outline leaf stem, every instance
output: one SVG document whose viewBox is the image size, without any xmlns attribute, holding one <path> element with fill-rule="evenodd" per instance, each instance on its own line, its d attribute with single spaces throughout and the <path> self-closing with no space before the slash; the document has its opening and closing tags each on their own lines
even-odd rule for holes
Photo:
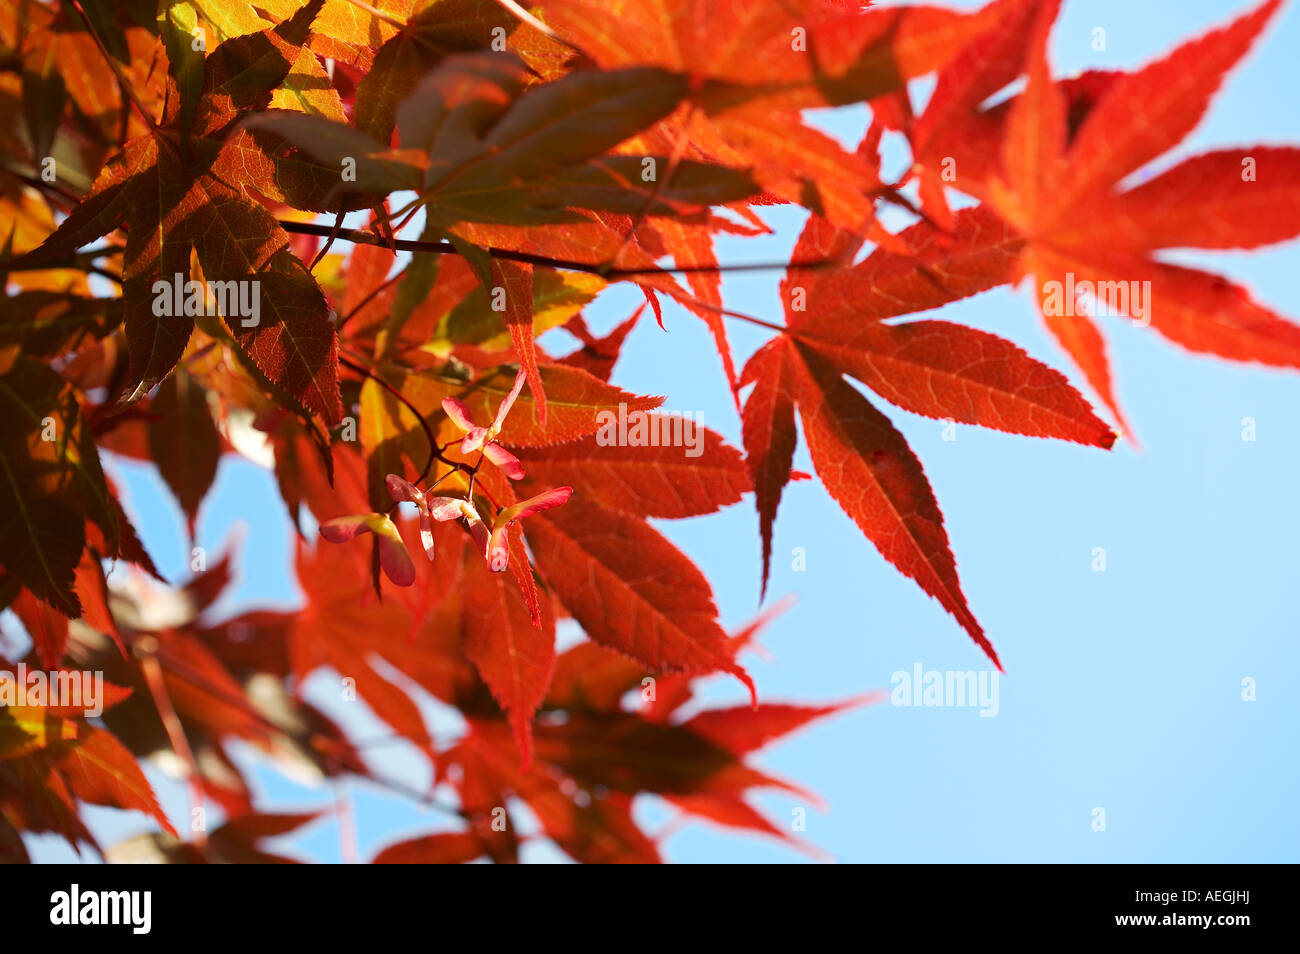
<svg viewBox="0 0 1300 954">
<path fill-rule="evenodd" d="M 406 26 L 406 23 L 360 0 L 346 0 L 353 6 L 370 14 L 382 22 L 386 23 L 391 26 L 400 31 Z"/>
<path fill-rule="evenodd" d="M 776 324 L 760 318 L 697 300 L 693 303 L 702 309 L 714 312 L 718 314 L 740 320 L 784 334 L 791 334 L 791 329 L 785 326 Z"/>
<path fill-rule="evenodd" d="M 590 58 L 586 52 L 574 43 L 560 35 L 553 29 L 526 10 L 514 0 L 496 0 L 500 6 L 525 23 L 542 33 L 554 41 L 563 45 L 585 57 Z"/>
<path fill-rule="evenodd" d="M 329 744 L 333 740 L 313 733 L 305 741 L 324 759 L 333 765 L 355 775 L 359 781 L 369 781 L 396 794 L 456 817 L 469 819 L 464 811 L 401 783 L 375 774 L 359 759 L 353 760 L 345 750 L 341 751 Z M 175 658 L 168 658 L 167 668 L 211 695 L 241 709 L 270 733 L 281 733 L 285 730 L 249 705 L 247 697 L 230 695 L 224 688 L 213 683 L 205 676 Z M 156 655 L 146 654 L 141 657 L 150 661 L 153 667 L 145 667 L 146 680 L 153 684 L 148 672 L 152 668 L 161 680 L 162 668 Z M 174 727 L 180 734 L 182 747 L 189 748 L 184 741 L 184 731 L 166 694 L 163 686 L 164 698 L 174 720 Z M 426 733 L 428 744 L 432 747 L 437 741 Z M 401 741 L 414 741 L 403 737 Z"/>
<path fill-rule="evenodd" d="M 19 172 L 14 172 L 15 177 L 32 187 L 60 198 L 67 204 L 63 210 L 67 214 L 81 202 L 82 198 L 66 190 L 56 183 L 47 182 L 38 176 L 32 176 Z"/>
<path fill-rule="evenodd" d="M 157 125 L 147 112 L 130 84 L 120 70 L 119 66 L 100 38 L 78 0 L 65 0 L 77 13 L 91 36 L 105 61 L 117 79 L 123 92 L 142 120 L 149 127 L 154 129 Z"/>
<path fill-rule="evenodd" d="M 206 827 L 194 827 L 193 822 L 203 817 L 204 789 L 200 770 L 181 723 L 167 691 L 162 670 L 157 657 L 158 642 L 153 636 L 136 642 L 135 647 L 143 675 L 173 750 L 188 767 L 188 787 L 191 810 L 191 828 L 196 843 L 201 847 L 206 844 Z"/>
<path fill-rule="evenodd" d="M 308 267 L 309 272 L 314 271 L 315 268 L 326 255 L 337 237 L 345 217 L 345 214 L 341 209 L 337 214 L 335 223 L 324 246 L 320 249 Z"/>
</svg>

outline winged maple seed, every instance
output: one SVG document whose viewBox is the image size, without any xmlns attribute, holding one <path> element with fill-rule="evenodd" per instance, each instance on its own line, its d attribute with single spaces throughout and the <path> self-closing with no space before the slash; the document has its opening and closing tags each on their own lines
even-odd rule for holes
<svg viewBox="0 0 1300 954">
<path fill-rule="evenodd" d="M 518 480 L 524 476 L 524 470 L 518 459 L 496 440 L 500 432 L 506 416 L 514 405 L 526 378 L 526 373 L 521 369 L 511 390 L 500 405 L 493 423 L 487 428 L 476 425 L 467 406 L 457 398 L 445 398 L 442 402 L 442 407 L 450 420 L 466 434 L 459 448 L 462 454 L 469 454 L 481 449 L 484 457 L 496 466 L 511 480 Z"/>
<path fill-rule="evenodd" d="M 1193 132 L 1224 79 L 1277 16 L 1282 0 L 1265 0 L 1144 67 L 1055 77 L 1047 54 L 1061 0 L 995 0 L 974 11 L 819 0 L 413 0 L 166 0 L 142 17 L 139 4 L 0 4 L 0 596 L 32 643 L 0 671 L 101 672 L 109 696 L 101 716 L 59 705 L 0 706 L 0 860 L 27 859 L 26 833 L 50 833 L 101 850 L 82 813 L 86 803 L 144 812 L 161 830 L 99 853 L 118 859 L 281 861 L 258 844 L 316 817 L 265 813 L 234 754 L 248 745 L 318 783 L 360 778 L 423 804 L 431 797 L 379 772 L 364 738 L 302 698 L 306 681 L 337 679 L 420 760 L 457 827 L 389 845 L 374 861 L 519 861 L 521 845 L 542 837 L 582 862 L 661 861 L 661 838 L 643 830 L 633 800 L 649 794 L 687 817 L 796 842 L 746 800 L 758 788 L 810 797 L 751 764 L 763 744 L 850 706 L 762 703 L 742 660 L 783 601 L 737 632 L 724 628 L 711 581 L 657 522 L 704 517 L 754 494 L 760 603 L 768 595 L 776 520 L 802 434 L 817 479 L 885 560 L 936 600 L 999 669 L 1000 659 L 964 592 L 938 493 L 882 402 L 933 419 L 1110 450 L 1127 427 L 1097 318 L 1114 311 L 1192 351 L 1287 368 L 1300 367 L 1300 329 L 1229 279 L 1167 259 L 1167 249 L 1255 249 L 1300 235 L 1300 147 L 1281 145 L 1218 149 L 1145 174 Z M 270 468 L 294 529 L 301 608 L 228 611 L 234 562 L 192 545 L 189 583 L 165 583 L 109 478 L 120 460 L 154 464 L 195 536 L 226 452 Z M 607 439 L 606 420 L 664 422 L 663 399 L 619 387 L 622 354 L 673 316 L 665 302 L 702 321 L 738 415 L 742 450 L 704 427 L 690 448 Z M 967 297 L 1029 283 L 1039 311 L 1108 419 L 1067 378 L 1006 338 L 959 323 Z M 808 212 L 788 262 L 728 264 L 718 242 L 772 238 L 767 208 L 782 203 Z M 192 818 L 217 807 L 223 822 L 179 839 L 139 763 L 154 754 L 189 783 Z M 724 296 L 724 273 L 776 266 L 781 314 L 743 315 Z M 813 129 L 804 111 L 863 103 L 871 123 L 855 149 Z M 712 676 L 741 680 L 750 704 L 700 709 Z M 420 709 L 423 694 L 460 713 L 454 737 L 434 736 Z M 644 305 L 611 328 L 596 313 L 621 283 Z M 881 173 L 885 133 L 911 153 L 902 180 Z M 732 320 L 767 336 L 746 360 L 732 352 Z M 887 229 L 876 213 L 885 204 L 911 224 Z M 923 110 L 911 99 L 921 77 L 934 80 Z M 557 649 L 557 620 L 582 640 Z"/>
<path fill-rule="evenodd" d="M 373 513 L 337 517 L 321 524 L 320 531 L 322 538 L 333 543 L 344 543 L 350 541 L 360 534 L 373 533 L 377 539 L 378 554 L 384 572 L 393 583 L 400 586 L 411 586 L 415 581 L 414 565 L 399 532 L 390 517 L 384 514 Z"/>
<path fill-rule="evenodd" d="M 492 519 L 485 522 L 472 498 L 473 482 L 484 459 L 490 462 L 512 481 L 526 476 L 520 460 L 496 440 L 527 379 L 527 372 L 521 368 L 510 391 L 501 403 L 490 427 L 477 426 L 466 403 L 456 398 L 444 398 L 441 405 L 449 420 L 466 433 L 459 446 L 463 456 L 478 452 L 480 458 L 471 468 L 460 467 L 470 476 L 470 498 L 431 496 L 399 475 L 390 473 L 383 478 L 394 505 L 406 502 L 415 504 L 419 518 L 421 544 L 430 563 L 434 558 L 433 522 L 462 521 L 493 572 L 502 572 L 509 566 L 510 550 L 506 535 L 519 519 L 563 505 L 573 493 L 572 486 L 559 487 L 499 509 Z M 415 581 L 414 566 L 399 532 L 388 515 L 374 513 L 338 517 L 321 524 L 320 535 L 329 542 L 342 543 L 354 539 L 359 533 L 372 532 L 376 536 L 380 564 L 390 580 L 398 586 L 411 586 Z"/>
</svg>

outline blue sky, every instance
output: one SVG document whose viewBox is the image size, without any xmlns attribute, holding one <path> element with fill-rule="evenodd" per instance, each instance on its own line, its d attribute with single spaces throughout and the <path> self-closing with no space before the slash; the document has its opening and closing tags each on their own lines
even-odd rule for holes
<svg viewBox="0 0 1300 954">
<path fill-rule="evenodd" d="M 1300 608 L 1295 601 L 1300 513 L 1294 494 L 1300 457 L 1300 375 L 1190 355 L 1149 331 L 1113 319 L 1106 324 L 1119 396 L 1144 449 L 1122 443 L 1112 453 L 963 427 L 947 442 L 940 424 L 880 403 L 920 456 L 943 509 L 966 595 L 1005 663 L 996 718 L 970 708 L 865 707 L 818 724 L 763 755 L 762 767 L 817 791 L 830 810 L 809 810 L 806 838 L 841 861 L 960 861 L 1224 862 L 1300 860 L 1300 823 L 1294 811 L 1300 697 L 1286 680 L 1300 668 Z M 883 560 L 815 481 L 788 488 L 776 528 L 771 595 L 795 594 L 798 603 L 762 637 L 769 657 L 745 660 L 764 699 L 825 702 L 888 686 L 897 670 L 985 670 L 985 658 L 947 613 Z M 1053 37 L 1053 69 L 1061 75 L 1087 68 L 1132 68 L 1249 6 L 1242 2 L 1068 0 Z M 1298 136 L 1294 51 L 1300 48 L 1300 13 L 1290 4 L 1217 97 L 1209 116 L 1177 156 L 1222 146 L 1295 142 Z M 199 544 L 218 549 L 235 523 L 245 527 L 235 606 L 293 601 L 286 517 L 269 475 L 246 461 L 227 457 L 199 520 Z M 668 394 L 667 408 L 694 412 L 738 446 L 739 430 L 711 342 L 699 320 L 670 306 L 667 333 L 644 321 L 630 337 L 614 381 L 631 392 Z M 758 607 L 758 522 L 748 499 L 711 517 L 659 524 L 707 573 L 727 625 L 743 623 Z M 931 313 L 1004 335 L 1082 384 L 1038 323 L 1027 296 L 1004 288 Z M 1230 275 L 1283 314 L 1300 319 L 1294 280 L 1299 242 L 1255 252 L 1177 256 Z M 187 560 L 178 510 L 151 474 L 122 465 L 130 508 L 163 571 L 181 579 Z M 672 861 L 799 861 L 803 857 L 777 842 L 693 823 L 664 842 Z M 351 787 L 362 859 L 388 842 L 443 825 L 442 819 L 358 784 Z M 723 261 L 778 260 L 788 255 L 803 218 L 795 208 L 765 209 L 775 237 L 719 243 Z M 724 292 L 730 308 L 779 320 L 778 273 L 729 275 Z M 331 803 L 331 794 L 297 787 L 250 757 L 266 805 L 287 810 Z M 285 845 L 320 861 L 340 859 L 338 826 L 323 820 Z M 594 327 L 607 328 L 635 307 L 636 291 L 621 287 L 604 296 L 586 314 Z M 818 115 L 822 127 L 853 143 L 866 123 L 863 109 Z M 94 809 L 98 831 L 119 836 L 146 828 L 138 818 Z M 739 360 L 767 339 L 761 328 L 728 327 Z M 185 790 L 150 770 L 170 811 L 185 817 Z M 413 759 L 396 747 L 381 758 L 393 774 L 422 779 Z M 785 796 L 763 795 L 758 803 L 783 824 L 801 804 Z M 735 681 L 716 680 L 706 694 L 721 704 L 744 701 Z M 72 857 L 52 840 L 38 839 L 38 858 Z M 653 829 L 669 815 L 649 804 L 639 811 Z M 429 708 L 435 729 L 455 728 L 450 714 Z M 1242 680 L 1256 680 L 1257 701 L 1242 701 Z M 539 846 L 525 857 L 547 862 L 560 856 Z M 1106 51 L 1091 48 L 1096 26 L 1106 30 Z M 382 732 L 368 717 L 357 722 L 359 734 Z M 1242 439 L 1245 418 L 1255 421 L 1256 440 Z M 806 554 L 806 570 L 793 569 L 794 547 Z M 1097 547 L 1105 549 L 1105 572 L 1093 570 Z M 1105 809 L 1105 831 L 1093 830 L 1096 808 Z M 795 465 L 812 470 L 803 448 Z"/>
</svg>

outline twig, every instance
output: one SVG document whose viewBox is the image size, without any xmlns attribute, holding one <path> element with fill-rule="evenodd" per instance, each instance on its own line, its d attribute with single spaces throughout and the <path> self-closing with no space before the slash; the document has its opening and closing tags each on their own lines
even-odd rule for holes
<svg viewBox="0 0 1300 954">
<path fill-rule="evenodd" d="M 155 705 L 173 750 L 187 764 L 189 775 L 188 786 L 191 808 L 191 829 L 196 843 L 201 847 L 206 844 L 206 827 L 195 828 L 193 822 L 202 816 L 204 792 L 200 770 L 181 723 L 168 695 L 162 671 L 156 655 L 157 641 L 151 636 L 134 644 L 139 656 L 141 668 Z"/>
<path fill-rule="evenodd" d="M 428 475 L 432 469 L 435 460 L 439 460 L 451 466 L 460 467 L 458 462 L 451 461 L 443 456 L 442 449 L 437 442 L 436 435 L 419 409 L 397 389 L 362 365 L 340 355 L 339 360 L 342 365 L 373 381 L 398 400 L 416 416 L 429 443 L 430 452 L 424 469 L 414 483 L 418 486 Z"/>
<path fill-rule="evenodd" d="M 819 269 L 839 264 L 833 259 L 798 262 L 741 263 L 728 265 L 710 264 L 632 267 L 626 268 L 560 259 L 512 250 L 490 247 L 484 250 L 493 258 L 545 267 L 583 272 L 607 278 L 633 277 L 639 275 L 703 272 L 720 273 L 796 269 Z M 462 254 L 451 242 L 396 239 L 393 245 L 397 250 L 438 254 Z M 281 221 L 278 225 L 287 232 L 329 237 L 333 232 L 332 227 L 311 223 Z M 343 229 L 338 232 L 337 238 L 357 244 L 388 245 L 372 233 L 353 229 Z"/>
<path fill-rule="evenodd" d="M 689 103 L 673 146 L 665 174 L 657 177 L 652 189 L 624 235 L 623 241 L 611 260 L 616 261 L 623 251 L 631 242 L 638 228 L 640 228 L 648 212 L 676 173 L 683 155 L 687 142 L 687 130 L 695 115 L 695 104 Z"/>
<path fill-rule="evenodd" d="M 366 295 L 346 314 L 340 318 L 335 327 L 337 332 L 341 330 L 345 324 L 378 296 L 402 278 L 405 273 L 405 268 L 383 282 Z"/>
</svg>

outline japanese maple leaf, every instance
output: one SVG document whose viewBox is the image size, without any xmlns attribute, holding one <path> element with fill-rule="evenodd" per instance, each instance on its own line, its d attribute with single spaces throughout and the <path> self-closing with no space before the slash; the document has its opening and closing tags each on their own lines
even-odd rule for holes
<svg viewBox="0 0 1300 954">
<path fill-rule="evenodd" d="M 0 816 L 18 817 L 20 828 L 60 831 L 74 841 L 83 839 L 94 845 L 94 840 L 76 819 L 76 801 L 139 811 L 150 815 L 170 834 L 176 833 L 132 753 L 111 732 L 89 725 L 82 709 L 40 705 L 19 705 L 0 708 Z M 131 695 L 128 690 L 105 683 L 102 701 L 109 710 Z M 16 680 L 11 670 L 6 677 Z"/>
<path fill-rule="evenodd" d="M 473 244 L 486 244 L 482 228 L 590 222 L 573 208 L 631 214 L 652 213 L 673 217 L 700 213 L 711 204 L 738 200 L 758 191 L 746 171 L 692 160 L 670 162 L 667 157 L 605 154 L 611 149 L 670 113 L 686 92 L 685 80 L 677 74 L 650 68 L 579 72 L 526 90 L 524 65 L 509 55 L 483 54 L 452 57 L 424 78 L 395 111 L 400 150 L 347 126 L 304 114 L 270 113 L 249 120 L 249 128 L 274 131 L 325 163 L 355 162 L 358 188 L 380 191 L 410 187 L 426 204 L 426 236 L 447 233 Z M 473 255 L 469 258 L 491 296 L 491 309 L 501 314 L 518 357 L 538 398 L 540 421 L 545 424 L 546 410 L 534 343 L 532 265 Z M 647 185 L 642 174 L 646 162 L 674 169 L 669 181 Z M 625 242 L 619 239 L 605 264 L 613 265 Z M 583 259 L 597 248 L 587 241 Z M 507 240 L 489 243 L 516 248 Z"/>
<path fill-rule="evenodd" d="M 851 707 L 879 703 L 884 697 L 884 693 L 873 693 L 844 703 L 816 706 L 764 702 L 755 710 L 745 707 L 717 708 L 707 709 L 680 723 L 682 729 L 689 731 L 742 759 L 754 754 L 771 743 L 801 729 L 810 723 L 845 711 Z M 686 813 L 727 827 L 758 832 L 780 839 L 815 857 L 821 857 L 822 853 L 792 835 L 785 826 L 778 826 L 749 804 L 741 792 L 705 791 L 668 795 L 666 799 Z"/>
<path fill-rule="evenodd" d="M 594 436 L 545 447 L 531 448 L 522 453 L 527 473 L 523 483 L 528 491 L 559 485 L 571 485 L 579 496 L 607 508 L 644 517 L 681 518 L 712 513 L 741 499 L 741 495 L 751 489 L 750 480 L 742 455 L 711 430 L 695 423 L 689 432 L 698 438 L 698 447 L 685 454 L 682 447 L 604 443 Z M 632 417 L 633 425 L 640 416 L 649 433 L 668 433 L 676 424 L 671 418 L 648 412 Z"/>
<path fill-rule="evenodd" d="M 464 834 L 478 842 L 474 857 L 485 854 L 498 862 L 518 861 L 518 837 L 508 813 L 511 795 L 525 802 L 538 821 L 544 834 L 573 858 L 583 863 L 658 863 L 662 860 L 652 839 L 640 830 L 631 813 L 631 798 L 621 793 L 598 790 L 578 791 L 572 780 L 560 775 L 551 766 L 535 763 L 521 770 L 497 724 L 475 722 L 471 736 L 448 751 L 439 766 L 444 779 L 455 788 L 470 826 Z M 418 840 L 407 842 L 402 852 L 420 851 L 419 860 L 430 861 L 449 847 L 446 842 Z M 494 823 L 502 806 L 507 813 L 504 827 Z M 461 850 L 472 850 L 464 842 Z"/>
<path fill-rule="evenodd" d="M 902 436 L 880 412 L 811 349 L 783 337 L 773 341 L 753 357 L 745 375 L 779 382 L 785 396 L 779 406 L 781 417 L 764 415 L 764 422 L 792 435 L 794 408 L 798 407 L 815 469 L 828 491 L 886 558 L 948 610 L 1000 669 L 998 658 L 962 594 L 942 515 L 921 465 Z M 771 458 L 754 466 L 779 472 L 789 462 Z M 793 440 L 783 439 L 776 452 L 793 449 Z M 771 402 L 761 401 L 759 407 L 767 409 Z"/>
<path fill-rule="evenodd" d="M 13 5 L 7 15 L 13 18 L 21 44 L 17 53 L 21 58 L 24 81 L 23 104 L 27 130 L 35 157 L 49 156 L 67 102 L 72 101 L 86 115 L 109 127 L 120 107 L 120 95 L 113 72 L 96 47 L 94 36 L 76 27 L 76 14 L 68 7 L 55 10 L 40 4 Z M 122 59 L 129 59 L 123 42 L 119 50 Z M 76 69 L 65 68 L 68 63 L 76 63 Z"/>
<path fill-rule="evenodd" d="M 930 7 L 862 10 L 860 6 L 807 0 L 794 4 L 718 3 L 707 0 L 623 0 L 612 5 L 601 0 L 546 0 L 536 6 L 539 16 L 603 67 L 653 65 L 683 74 L 691 79 L 691 101 L 659 127 L 667 140 L 687 140 L 687 155 L 752 169 L 763 188 L 789 201 L 803 204 L 847 228 L 857 228 L 870 217 L 882 184 L 865 162 L 801 120 L 800 110 L 869 99 L 900 87 L 906 80 L 940 66 L 988 22 L 985 13 L 971 15 Z M 633 30 L 616 24 L 635 23 Z"/>
<path fill-rule="evenodd" d="M 645 717 L 655 721 L 668 721 L 694 697 L 698 676 L 657 672 L 631 658 L 596 642 L 584 642 L 571 647 L 557 658 L 555 670 L 544 704 L 547 709 L 598 711 L 615 711 L 621 709 L 628 693 L 639 689 L 640 697 L 637 704 Z M 732 648 L 737 651 L 750 648 L 759 632 L 772 620 L 789 608 L 793 600 L 788 598 L 772 605 L 728 636 Z"/>
<path fill-rule="evenodd" d="M 759 350 L 745 367 L 741 384 L 755 384 L 743 410 L 744 438 L 760 516 L 764 589 L 770 566 L 772 522 L 791 469 L 795 443 L 795 411 L 801 416 L 815 468 L 826 487 L 884 556 L 950 611 L 996 664 L 997 657 L 962 595 L 940 510 L 920 464 L 889 420 L 841 377 L 851 375 L 894 404 L 920 414 L 1032 436 L 1052 437 L 1109 449 L 1116 437 L 1065 378 L 1003 338 L 930 318 L 886 323 L 1005 283 L 1024 240 L 982 207 L 957 213 L 952 234 L 922 222 L 897 236 L 909 254 L 878 249 L 852 267 L 827 272 L 792 268 L 780 287 L 789 331 Z M 797 243 L 793 259 L 852 257 L 863 239 L 812 216 Z"/>
<path fill-rule="evenodd" d="M 104 476 L 94 437 L 82 415 L 76 390 L 49 366 L 36 359 L 20 355 L 0 378 L 0 509 L 0 565 L 37 599 L 70 618 L 82 615 L 83 603 L 73 586 L 88 543 L 95 545 L 104 557 L 124 556 L 135 561 L 143 552 Z M 60 658 L 65 628 L 42 640 L 41 653 L 47 663 Z"/>
<path fill-rule="evenodd" d="M 513 577 L 495 572 L 483 561 L 471 558 L 465 564 L 461 593 L 464 609 L 463 645 L 465 654 L 474 664 L 509 720 L 525 769 L 532 758 L 532 717 L 544 698 L 555 663 L 555 621 L 549 598 L 540 602 L 540 622 L 535 626 L 525 599 Z"/>
<path fill-rule="evenodd" d="M 642 680 L 646 670 L 597 645 L 584 642 L 560 655 L 545 706 L 561 718 L 552 718 L 537 726 L 536 762 L 522 767 L 510 757 L 508 740 L 499 722 L 475 721 L 469 740 L 447 753 L 446 761 L 460 770 L 448 778 L 465 792 L 471 806 L 481 803 L 483 792 L 511 793 L 528 804 L 549 837 L 580 861 L 659 861 L 657 849 L 631 818 L 631 798 L 641 793 L 659 795 L 687 813 L 729 827 L 758 831 L 796 843 L 745 801 L 750 792 L 764 788 L 781 789 L 815 801 L 815 797 L 748 764 L 748 758 L 769 743 L 813 721 L 844 710 L 848 705 L 878 700 L 874 695 L 847 704 L 823 706 L 772 704 L 706 710 L 685 721 L 670 723 L 643 701 L 631 712 L 621 702 L 632 687 L 651 692 L 679 677 L 659 676 Z M 407 843 L 402 853 L 422 850 L 427 858 L 453 846 L 441 841 Z M 683 702 L 690 700 L 699 680 L 683 679 Z M 473 857 L 489 850 L 481 845 Z M 470 853 L 469 844 L 456 847 Z"/>
<path fill-rule="evenodd" d="M 582 343 L 581 347 L 558 359 L 558 363 L 569 365 L 586 371 L 602 381 L 608 381 L 619 358 L 625 341 L 638 322 L 648 303 L 644 301 L 630 316 L 604 336 L 597 337 L 590 331 L 581 315 L 576 315 L 563 326 Z"/>
<path fill-rule="evenodd" d="M 469 831 L 439 832 L 404 840 L 387 846 L 379 851 L 372 860 L 371 864 L 458 864 L 473 861 L 487 852 L 482 840 L 474 833 Z"/>
<path fill-rule="evenodd" d="M 520 386 L 526 378 L 534 397 L 539 426 L 545 428 L 547 421 L 545 393 L 540 374 L 535 342 L 533 278 L 532 265 L 493 259 L 490 268 L 493 297 L 501 302 L 500 310 L 510 335 L 514 351 L 521 364 Z M 510 407 L 504 403 L 498 413 L 500 418 Z M 493 427 L 498 428 L 500 423 L 494 423 Z"/>
<path fill-rule="evenodd" d="M 1176 145 L 1195 128 L 1228 69 L 1244 55 L 1281 4 L 1269 0 L 1227 26 L 1186 43 L 1163 58 L 1135 72 L 1111 77 L 1075 132 L 1066 88 L 1051 80 L 1045 52 L 1051 18 L 1040 16 L 1027 62 L 1028 86 L 1011 106 L 1003 124 L 998 166 L 986 185 L 986 203 L 1026 239 L 1012 273 L 1013 280 L 1030 276 L 1044 320 L 1096 391 L 1122 422 L 1102 338 L 1087 310 L 1099 310 L 1085 300 L 1068 300 L 1074 288 L 1108 311 L 1147 325 L 1188 350 L 1277 366 L 1300 367 L 1300 328 L 1253 299 L 1247 290 L 1216 274 L 1163 262 L 1157 252 L 1168 247 L 1254 248 L 1300 235 L 1300 148 L 1261 146 L 1221 150 L 1194 156 L 1130 188 L 1128 178 Z"/>
<path fill-rule="evenodd" d="M 350 681 L 356 693 L 383 721 L 433 759 L 429 730 L 421 713 L 406 691 L 386 677 L 376 665 L 376 654 L 383 653 L 393 664 L 402 665 L 398 649 L 410 649 L 406 638 L 412 623 L 404 608 L 392 601 L 379 602 L 364 575 L 358 574 L 342 548 L 319 547 L 314 554 L 300 547 L 298 561 L 299 578 L 309 597 L 307 609 L 295 616 L 288 634 L 289 657 L 294 675 L 304 678 L 318 667 L 328 666 Z"/>
<path fill-rule="evenodd" d="M 722 671 L 735 675 L 754 693 L 752 680 L 735 660 L 735 650 L 717 621 L 718 613 L 710 585 L 694 563 L 642 519 L 574 498 L 562 507 L 548 511 L 526 529 L 539 574 L 592 639 L 629 656 L 655 671 L 695 674 Z"/>
<path fill-rule="evenodd" d="M 360 4 L 344 0 L 326 0 L 312 24 L 312 33 L 307 46 L 322 57 L 343 61 L 363 69 L 369 68 L 375 60 L 374 48 L 396 35 L 413 6 L 411 0 L 377 0 Z M 301 0 L 265 0 L 229 2 L 222 0 L 185 0 L 222 41 L 240 35 L 259 31 L 272 24 L 288 19 L 301 9 Z"/>
<path fill-rule="evenodd" d="M 148 833 L 129 838 L 112 845 L 105 853 L 106 861 L 119 864 L 161 863 L 182 864 L 298 864 L 296 859 L 267 851 L 258 843 L 261 839 L 285 836 L 319 818 L 320 813 L 266 813 L 249 811 L 230 819 L 209 833 L 202 845 L 183 841 L 170 833 Z"/>
<path fill-rule="evenodd" d="M 63 605 L 38 598 L 31 589 L 23 588 L 9 605 L 31 638 L 37 655 L 47 669 L 55 669 L 63 658 L 69 637 L 69 620 Z M 108 606 L 108 593 L 100 556 L 95 548 L 87 545 L 75 570 L 74 578 L 81 619 L 87 625 L 111 637 L 125 656 L 125 649 Z"/>
<path fill-rule="evenodd" d="M 342 416 L 337 374 L 337 343 L 323 295 L 302 263 L 288 248 L 288 237 L 265 208 L 215 171 L 226 132 L 243 114 L 266 106 L 276 85 L 289 73 L 322 0 L 314 0 L 281 26 L 223 42 L 203 61 L 202 90 L 191 123 L 182 115 L 180 97 L 171 99 L 163 123 L 127 143 L 99 177 L 91 191 L 41 246 L 17 260 L 14 267 L 39 268 L 58 263 L 92 240 L 120 227 L 128 231 L 122 279 L 129 361 L 123 400 L 137 401 L 170 372 L 183 353 L 195 323 L 193 314 L 176 313 L 174 297 L 155 286 L 191 280 L 191 249 L 195 250 L 205 281 L 235 282 L 259 297 L 257 317 L 224 315 L 230 333 L 259 369 L 292 400 L 330 424 Z"/>
<path fill-rule="evenodd" d="M 645 792 L 668 795 L 710 794 L 726 798 L 736 798 L 751 790 L 771 786 L 807 798 L 807 791 L 770 776 L 743 761 L 736 752 L 685 726 L 650 721 L 630 712 L 572 713 L 566 722 L 536 727 L 536 757 L 555 766 L 585 787 L 602 787 L 629 795 Z M 738 712 L 747 712 L 749 707 L 738 707 Z"/>
<path fill-rule="evenodd" d="M 345 124 L 297 112 L 268 111 L 248 119 L 246 128 L 271 130 L 337 171 L 346 158 L 354 161 L 357 190 L 383 192 L 406 188 L 418 191 L 434 227 L 459 234 L 462 222 L 518 226 L 581 221 L 569 207 L 632 213 L 647 210 L 674 215 L 749 196 L 758 190 L 744 168 L 687 161 L 680 176 L 663 188 L 653 188 L 642 178 L 643 156 L 605 155 L 614 147 L 673 112 L 687 90 L 683 76 L 655 68 L 579 71 L 542 85 L 526 87 L 527 70 L 517 58 L 503 53 L 461 54 L 440 64 L 403 100 L 395 115 L 400 149 Z M 667 158 L 651 156 L 659 165 L 667 165 Z"/>
<path fill-rule="evenodd" d="M 479 422 L 494 422 L 508 400 L 512 409 L 506 429 L 497 436 L 495 441 L 518 452 L 522 448 L 541 447 L 595 435 L 623 407 L 627 415 L 651 411 L 663 404 L 663 397 L 637 395 L 608 384 L 575 367 L 557 364 L 540 367 L 549 410 L 545 428 L 540 423 L 536 395 L 529 389 L 515 389 L 520 376 L 512 367 L 493 367 L 468 384 L 429 373 L 409 373 L 402 382 L 402 393 L 418 407 L 437 413 L 445 413 L 440 403 L 449 396 L 466 407 L 466 423 L 477 428 Z M 444 421 L 445 439 L 463 447 L 467 429 L 447 416 Z"/>
<path fill-rule="evenodd" d="M 420 83 L 429 71 L 453 55 L 490 49 L 505 49 L 522 57 L 535 77 L 555 79 L 572 55 L 570 50 L 521 19 L 499 0 L 389 0 L 390 4 L 402 3 L 406 21 L 376 52 L 357 89 L 355 117 L 357 128 L 386 143 L 393 131 L 397 107 Z M 355 31 L 367 53 L 374 38 Z M 328 2 L 321 18 L 331 13 Z"/>
<path fill-rule="evenodd" d="M 885 96 L 872 103 L 877 119 L 906 130 L 914 159 L 908 175 L 918 178 L 921 205 L 932 222 L 951 229 L 953 215 L 944 192 L 947 183 L 977 195 L 989 147 L 989 118 L 992 113 L 980 107 L 1023 72 L 1027 52 L 1032 43 L 1032 26 L 1038 12 L 1054 18 L 1060 0 L 1002 0 L 988 6 L 984 29 L 975 36 L 937 72 L 935 88 L 922 114 L 913 118 L 906 90 Z"/>
<path fill-rule="evenodd" d="M 179 368 L 161 384 L 149 407 L 152 417 L 148 426 L 150 450 L 162 476 L 187 517 L 191 539 L 194 535 L 195 521 L 199 506 L 215 479 L 218 465 L 223 450 L 222 439 L 211 415 L 207 393 L 195 377 Z"/>
</svg>

